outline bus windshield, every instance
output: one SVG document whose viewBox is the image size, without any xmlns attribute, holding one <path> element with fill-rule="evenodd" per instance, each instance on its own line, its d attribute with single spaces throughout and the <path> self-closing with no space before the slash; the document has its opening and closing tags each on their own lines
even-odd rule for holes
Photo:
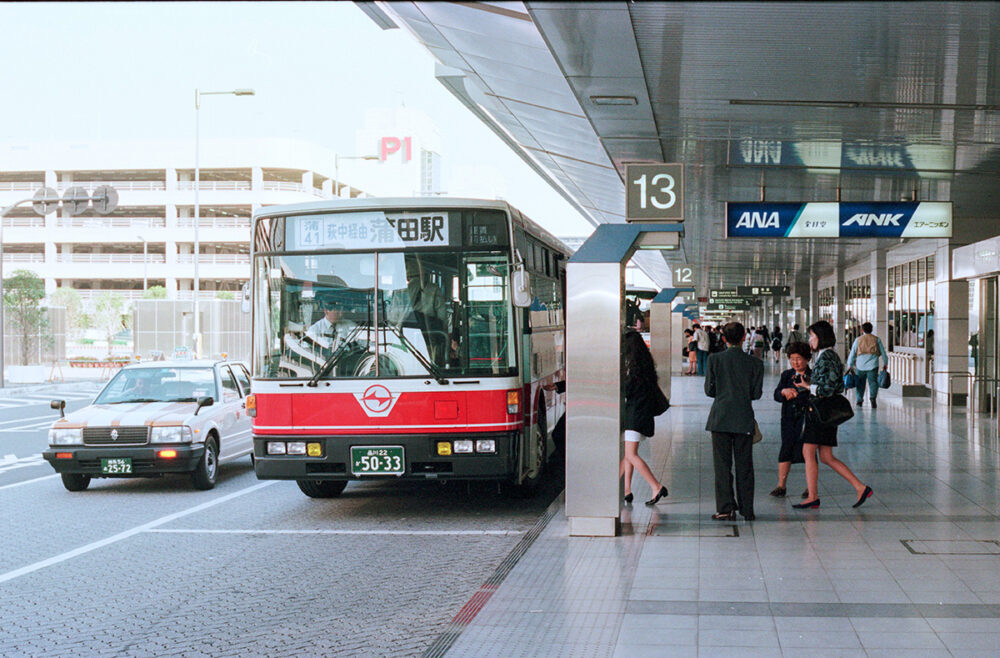
<svg viewBox="0 0 1000 658">
<path fill-rule="evenodd" d="M 255 375 L 266 379 L 326 379 L 432 377 L 436 378 L 514 374 L 516 363 L 512 340 L 514 324 L 509 292 L 509 253 L 505 250 L 413 250 L 402 251 L 260 255 L 255 260 Z"/>
</svg>

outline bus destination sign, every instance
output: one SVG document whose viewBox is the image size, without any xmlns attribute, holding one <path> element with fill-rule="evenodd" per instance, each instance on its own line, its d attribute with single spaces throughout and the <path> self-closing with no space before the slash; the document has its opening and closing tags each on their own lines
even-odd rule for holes
<svg viewBox="0 0 1000 658">
<path fill-rule="evenodd" d="M 288 218 L 295 223 L 295 245 L 289 245 L 291 249 L 337 248 L 348 250 L 356 249 L 446 246 L 450 244 L 450 219 L 447 213 L 438 212 L 426 213 L 399 213 L 389 217 L 379 211 L 347 214 L 314 215 Z"/>
</svg>

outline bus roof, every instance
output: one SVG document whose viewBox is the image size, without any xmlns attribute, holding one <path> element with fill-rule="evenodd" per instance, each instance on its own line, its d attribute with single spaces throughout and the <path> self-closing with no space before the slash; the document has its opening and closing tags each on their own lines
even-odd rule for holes
<svg viewBox="0 0 1000 658">
<path fill-rule="evenodd" d="M 314 213 L 328 211 L 337 211 L 400 208 L 398 209 L 419 208 L 435 209 L 476 207 L 508 210 L 512 207 L 505 201 L 467 198 L 439 197 L 369 197 L 371 198 L 332 199 L 294 204 L 261 207 L 253 213 L 254 219 L 271 216 L 301 213 Z"/>
</svg>

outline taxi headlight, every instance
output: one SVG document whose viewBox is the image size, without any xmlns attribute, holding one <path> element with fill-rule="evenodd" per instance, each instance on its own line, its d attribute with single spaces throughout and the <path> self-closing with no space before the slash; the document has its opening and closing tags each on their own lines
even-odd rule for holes
<svg viewBox="0 0 1000 658">
<path fill-rule="evenodd" d="M 63 429 L 53 428 L 49 430 L 49 445 L 65 445 L 82 444 L 82 428 L 65 428 Z"/>
<path fill-rule="evenodd" d="M 162 427 L 153 427 L 150 439 L 150 443 L 188 443 L 192 442 L 192 431 L 190 427 L 184 426 L 164 426 Z"/>
</svg>

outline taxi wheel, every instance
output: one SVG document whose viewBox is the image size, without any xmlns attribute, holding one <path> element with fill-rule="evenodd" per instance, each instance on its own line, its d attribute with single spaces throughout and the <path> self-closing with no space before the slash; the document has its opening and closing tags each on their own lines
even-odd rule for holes
<svg viewBox="0 0 1000 658">
<path fill-rule="evenodd" d="M 312 498 L 330 498 L 339 496 L 347 486 L 347 480 L 334 481 L 328 480 L 297 480 L 296 482 L 301 491 L 308 496 Z"/>
<path fill-rule="evenodd" d="M 218 450 L 216 437 L 212 436 L 206 441 L 204 454 L 192 474 L 192 480 L 195 488 L 201 490 L 209 490 L 214 488 L 217 479 L 218 463 Z"/>
<path fill-rule="evenodd" d="M 62 473 L 61 477 L 64 487 L 69 491 L 74 492 L 83 491 L 87 489 L 91 481 L 91 477 L 83 474 L 67 473 Z"/>
</svg>

